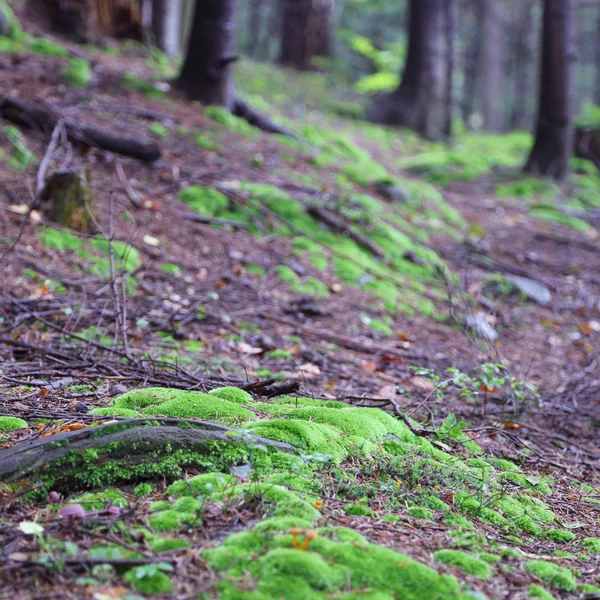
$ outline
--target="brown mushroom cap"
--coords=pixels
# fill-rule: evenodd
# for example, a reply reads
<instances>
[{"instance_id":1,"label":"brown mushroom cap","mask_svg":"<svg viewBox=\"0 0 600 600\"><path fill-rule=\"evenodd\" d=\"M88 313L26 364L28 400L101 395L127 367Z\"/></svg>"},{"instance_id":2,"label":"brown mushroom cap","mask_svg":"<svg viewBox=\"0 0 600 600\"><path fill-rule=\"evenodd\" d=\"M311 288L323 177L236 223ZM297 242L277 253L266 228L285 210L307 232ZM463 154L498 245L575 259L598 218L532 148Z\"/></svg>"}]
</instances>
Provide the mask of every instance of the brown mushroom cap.
<instances>
[{"instance_id":1,"label":"brown mushroom cap","mask_svg":"<svg viewBox=\"0 0 600 600\"><path fill-rule=\"evenodd\" d=\"M311 529L307 529L305 533L305 537L310 540L315 539L318 537L318 533L315 530Z\"/></svg>"},{"instance_id":2,"label":"brown mushroom cap","mask_svg":"<svg viewBox=\"0 0 600 600\"><path fill-rule=\"evenodd\" d=\"M293 535L298 535L302 533L303 531L303 529L298 527L292 527L294 528L290 528L288 532L289 533Z\"/></svg>"}]
</instances>

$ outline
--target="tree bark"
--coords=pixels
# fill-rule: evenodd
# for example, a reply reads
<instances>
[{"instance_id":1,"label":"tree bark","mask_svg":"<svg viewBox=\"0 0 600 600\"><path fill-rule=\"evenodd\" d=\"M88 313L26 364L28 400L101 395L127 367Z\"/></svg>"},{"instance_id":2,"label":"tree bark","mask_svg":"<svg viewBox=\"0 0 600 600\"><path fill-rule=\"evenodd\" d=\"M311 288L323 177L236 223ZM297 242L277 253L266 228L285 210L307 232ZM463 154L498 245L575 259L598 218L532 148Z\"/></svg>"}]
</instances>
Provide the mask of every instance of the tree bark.
<instances>
[{"instance_id":1,"label":"tree bark","mask_svg":"<svg viewBox=\"0 0 600 600\"><path fill-rule=\"evenodd\" d=\"M470 0L465 0L465 4L461 7L463 19L460 21L464 24L467 20L467 25L463 30L463 34L460 39L465 40L464 71L464 78L463 95L461 105L462 118L465 124L469 126L475 110L477 91L477 74L478 60L481 50L482 36L480 24L481 20L481 5L478 3L472 4ZM465 18L466 13L471 17L469 19ZM472 23L468 23L472 18Z\"/></svg>"},{"instance_id":2,"label":"tree bark","mask_svg":"<svg viewBox=\"0 0 600 600\"><path fill-rule=\"evenodd\" d=\"M445 135L450 138L452 129L452 125L454 102L454 91L453 87L454 83L455 57L455 42L457 23L457 9L456 0L447 0L445 7L446 43L446 103L448 108L446 116Z\"/></svg>"},{"instance_id":3,"label":"tree bark","mask_svg":"<svg viewBox=\"0 0 600 600\"><path fill-rule=\"evenodd\" d=\"M566 177L573 148L573 127L572 102L574 71L574 0L545 0L543 13L541 71L539 91L539 102L535 141L524 170L531 173L549 176L559 179Z\"/></svg>"},{"instance_id":4,"label":"tree bark","mask_svg":"<svg viewBox=\"0 0 600 600\"><path fill-rule=\"evenodd\" d=\"M197 2L187 54L182 70L175 85L190 97L206 105L218 105L231 109L234 99L231 71L236 58L234 51L235 47L235 14L236 0L204 0Z\"/></svg>"},{"instance_id":5,"label":"tree bark","mask_svg":"<svg viewBox=\"0 0 600 600\"><path fill-rule=\"evenodd\" d=\"M503 50L505 34L500 6L495 0L481 0L482 6L482 31L483 29L480 68L479 66L484 128L489 131L500 132L503 128L503 100L505 96L504 91L504 71Z\"/></svg>"},{"instance_id":6,"label":"tree bark","mask_svg":"<svg viewBox=\"0 0 600 600\"><path fill-rule=\"evenodd\" d=\"M369 118L373 121L386 124L407 126L432 139L440 139L446 136L450 107L447 102L447 71L448 65L446 60L447 46L445 0L411 0L409 19L409 40L407 60L399 87L390 94L376 98L369 111Z\"/></svg>"},{"instance_id":7,"label":"tree bark","mask_svg":"<svg viewBox=\"0 0 600 600\"><path fill-rule=\"evenodd\" d=\"M335 0L280 0L280 9L282 17L280 53L279 62L284 65L303 70L315 69L312 59L316 57L331 57L331 22Z\"/></svg>"}]
</instances>

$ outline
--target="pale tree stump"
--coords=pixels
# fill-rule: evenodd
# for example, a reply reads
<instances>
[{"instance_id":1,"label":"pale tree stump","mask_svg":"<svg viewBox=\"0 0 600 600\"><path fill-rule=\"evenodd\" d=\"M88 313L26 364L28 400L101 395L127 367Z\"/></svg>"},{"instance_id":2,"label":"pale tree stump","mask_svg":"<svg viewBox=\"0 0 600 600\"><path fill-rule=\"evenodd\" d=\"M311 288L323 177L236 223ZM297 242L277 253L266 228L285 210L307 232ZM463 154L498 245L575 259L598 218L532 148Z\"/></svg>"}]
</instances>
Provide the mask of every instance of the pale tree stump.
<instances>
[{"instance_id":1,"label":"pale tree stump","mask_svg":"<svg viewBox=\"0 0 600 600\"><path fill-rule=\"evenodd\" d=\"M56 223L83 233L93 233L95 229L93 214L94 193L90 185L90 177L89 170L84 168L57 170L50 175L46 182L41 195L41 199L44 205L45 211L49 219Z\"/></svg>"}]
</instances>

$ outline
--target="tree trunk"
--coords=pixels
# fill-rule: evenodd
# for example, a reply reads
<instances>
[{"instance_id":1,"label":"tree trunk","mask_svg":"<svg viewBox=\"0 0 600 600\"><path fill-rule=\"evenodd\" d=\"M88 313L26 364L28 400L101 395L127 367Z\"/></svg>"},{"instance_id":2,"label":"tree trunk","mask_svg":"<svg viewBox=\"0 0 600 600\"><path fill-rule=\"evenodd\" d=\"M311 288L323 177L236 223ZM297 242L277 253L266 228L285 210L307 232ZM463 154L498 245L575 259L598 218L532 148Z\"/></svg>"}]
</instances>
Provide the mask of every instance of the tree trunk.
<instances>
[{"instance_id":1,"label":"tree trunk","mask_svg":"<svg viewBox=\"0 0 600 600\"><path fill-rule=\"evenodd\" d=\"M446 117L445 136L450 137L452 129L452 125L454 102L454 91L453 87L454 81L453 77L455 68L455 41L457 25L457 9L456 0L447 0L445 7L446 43L446 103L448 108Z\"/></svg>"},{"instance_id":2,"label":"tree trunk","mask_svg":"<svg viewBox=\"0 0 600 600\"><path fill-rule=\"evenodd\" d=\"M235 45L235 0L204 0L197 3L193 21L191 34L186 58L180 75L175 85L190 97L206 105L219 105L231 109L234 100L231 76L231 67L236 58L234 53Z\"/></svg>"},{"instance_id":3,"label":"tree trunk","mask_svg":"<svg viewBox=\"0 0 600 600\"><path fill-rule=\"evenodd\" d=\"M481 7L477 2L474 6L470 0L466 0L465 4L461 7L463 19L461 19L463 26L466 20L465 15L468 11L473 21L464 30L463 36L459 34L461 39L465 40L465 52L463 61L464 67L464 77L463 96L461 104L462 119L468 127L475 110L477 90L477 75L478 59L481 49L482 37L480 25L481 20L480 15Z\"/></svg>"},{"instance_id":4,"label":"tree trunk","mask_svg":"<svg viewBox=\"0 0 600 600\"><path fill-rule=\"evenodd\" d=\"M334 5L334 0L280 0L280 9L282 17L280 55L279 62L284 65L291 66L298 69L305 70L315 68L311 60L315 57L331 57L331 21Z\"/></svg>"},{"instance_id":5,"label":"tree trunk","mask_svg":"<svg viewBox=\"0 0 600 600\"><path fill-rule=\"evenodd\" d=\"M531 101L534 95L534 75L531 68L534 49L533 32L533 4L525 2L516 11L516 16L514 26L514 71L515 75L514 102L512 109L511 128L530 131L532 117L530 107Z\"/></svg>"},{"instance_id":6,"label":"tree trunk","mask_svg":"<svg viewBox=\"0 0 600 600\"><path fill-rule=\"evenodd\" d=\"M479 79L481 88L484 128L489 131L500 132L503 128L503 123L504 75L503 50L505 34L500 7L496 0L481 0L482 6L482 31L483 29Z\"/></svg>"},{"instance_id":7,"label":"tree trunk","mask_svg":"<svg viewBox=\"0 0 600 600\"><path fill-rule=\"evenodd\" d=\"M600 105L600 6L598 9L598 14L596 24L595 58L595 68L594 91L594 100L595 104Z\"/></svg>"},{"instance_id":8,"label":"tree trunk","mask_svg":"<svg viewBox=\"0 0 600 600\"><path fill-rule=\"evenodd\" d=\"M181 47L180 24L181 18L181 0L152 0L152 30L154 37L154 41L157 47L171 57L175 57L180 53Z\"/></svg>"},{"instance_id":9,"label":"tree trunk","mask_svg":"<svg viewBox=\"0 0 600 600\"><path fill-rule=\"evenodd\" d=\"M562 179L568 174L569 161L573 148L573 123L572 110L573 76L574 0L545 0L543 16L541 70L539 93L539 102L535 142L524 169L527 172Z\"/></svg>"},{"instance_id":10,"label":"tree trunk","mask_svg":"<svg viewBox=\"0 0 600 600\"><path fill-rule=\"evenodd\" d=\"M400 86L390 94L377 98L369 110L369 118L376 122L393 125L402 125L413 129L427 137L438 139L445 137L450 108L447 102L447 56L446 14L444 0L411 0L409 19L409 37L408 54Z\"/></svg>"},{"instance_id":11,"label":"tree trunk","mask_svg":"<svg viewBox=\"0 0 600 600\"><path fill-rule=\"evenodd\" d=\"M249 10L248 29L248 44L247 51L249 56L253 58L257 58L260 43L262 26L262 12L263 0L250 0L248 10Z\"/></svg>"}]
</instances>

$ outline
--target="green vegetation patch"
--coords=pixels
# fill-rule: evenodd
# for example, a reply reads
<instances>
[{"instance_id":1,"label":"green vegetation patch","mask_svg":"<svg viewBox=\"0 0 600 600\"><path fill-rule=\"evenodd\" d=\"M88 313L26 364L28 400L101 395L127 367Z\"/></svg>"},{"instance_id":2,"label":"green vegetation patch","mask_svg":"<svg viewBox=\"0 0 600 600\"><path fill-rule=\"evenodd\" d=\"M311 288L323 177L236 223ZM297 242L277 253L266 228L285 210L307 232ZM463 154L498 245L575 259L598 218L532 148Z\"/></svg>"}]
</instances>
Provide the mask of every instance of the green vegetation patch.
<instances>
[{"instance_id":1,"label":"green vegetation patch","mask_svg":"<svg viewBox=\"0 0 600 600\"><path fill-rule=\"evenodd\" d=\"M5 431L11 431L28 428L28 424L25 420L20 418L8 416L0 416L0 430Z\"/></svg>"},{"instance_id":2,"label":"green vegetation patch","mask_svg":"<svg viewBox=\"0 0 600 600\"><path fill-rule=\"evenodd\" d=\"M451 566L460 570L467 574L480 578L487 578L493 574L493 567L488 563L460 550L455 550L448 549L436 551L433 555L435 559L448 566Z\"/></svg>"},{"instance_id":3,"label":"green vegetation patch","mask_svg":"<svg viewBox=\"0 0 600 600\"><path fill-rule=\"evenodd\" d=\"M537 577L549 586L563 591L570 592L574 591L577 587L577 583L571 572L558 564L546 561L532 561L527 563L525 568L526 572Z\"/></svg>"},{"instance_id":4,"label":"green vegetation patch","mask_svg":"<svg viewBox=\"0 0 600 600\"><path fill-rule=\"evenodd\" d=\"M68 61L67 66L62 73L63 77L68 84L74 87L85 87L92 81L93 75L91 66L88 60L78 58L73 58Z\"/></svg>"}]
</instances>

